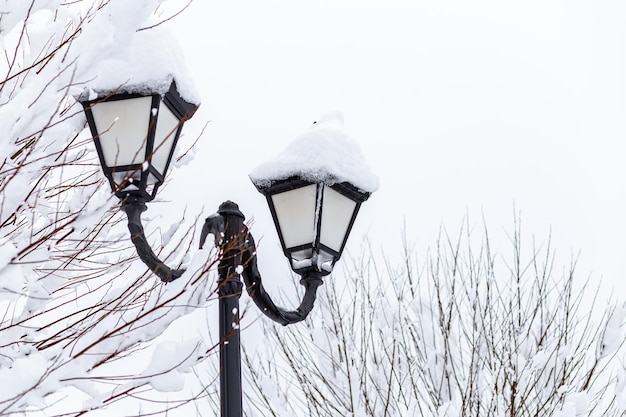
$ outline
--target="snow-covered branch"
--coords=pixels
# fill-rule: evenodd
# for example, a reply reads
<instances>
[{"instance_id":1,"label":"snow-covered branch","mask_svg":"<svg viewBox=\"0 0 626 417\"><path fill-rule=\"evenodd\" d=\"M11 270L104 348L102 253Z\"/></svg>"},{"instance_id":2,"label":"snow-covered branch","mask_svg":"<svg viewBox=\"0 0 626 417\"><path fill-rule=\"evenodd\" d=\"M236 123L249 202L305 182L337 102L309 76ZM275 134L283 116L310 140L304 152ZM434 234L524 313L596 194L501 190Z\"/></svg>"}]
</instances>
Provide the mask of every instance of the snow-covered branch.
<instances>
[{"instance_id":1,"label":"snow-covered branch","mask_svg":"<svg viewBox=\"0 0 626 417\"><path fill-rule=\"evenodd\" d=\"M122 215L103 178L93 144L85 129L85 116L75 98L97 80L101 85L106 74L100 66L127 55L139 29L154 23L149 19L162 0L140 0L131 2L93 1L28 0L21 2L0 2L0 40L4 59L0 63L0 230L0 415L85 415L149 390L178 391L184 388L181 376L216 349L192 334L186 341L174 344L158 338L176 320L206 306L215 290L211 273L219 259L216 253L198 251L190 260L186 258L196 225L183 219L172 219L178 226L161 242L156 225L147 225L148 240L163 248L159 255L170 263L186 263L187 273L177 281L164 287L137 259ZM154 349L152 363L145 363L146 349ZM176 406L172 404L157 404L156 410ZM144 37L154 29L140 31Z\"/></svg>"},{"instance_id":2,"label":"snow-covered branch","mask_svg":"<svg viewBox=\"0 0 626 417\"><path fill-rule=\"evenodd\" d=\"M478 237L469 232L454 239L444 232L425 263L417 263L417 255L406 242L405 263L397 266L366 249L343 273L326 280L320 292L321 305L303 326L280 328L269 325L266 329L268 348L247 357L248 379L257 390L249 390L250 415L281 415L285 413L312 416L562 416L618 416L624 413L621 355L624 342L624 309L604 305L593 297L594 289L590 282L575 279L575 263L561 272L554 265L554 253L548 241L541 245L522 240L522 234L517 224L511 239L513 250L506 255L492 252L488 233Z\"/></svg>"}]
</instances>

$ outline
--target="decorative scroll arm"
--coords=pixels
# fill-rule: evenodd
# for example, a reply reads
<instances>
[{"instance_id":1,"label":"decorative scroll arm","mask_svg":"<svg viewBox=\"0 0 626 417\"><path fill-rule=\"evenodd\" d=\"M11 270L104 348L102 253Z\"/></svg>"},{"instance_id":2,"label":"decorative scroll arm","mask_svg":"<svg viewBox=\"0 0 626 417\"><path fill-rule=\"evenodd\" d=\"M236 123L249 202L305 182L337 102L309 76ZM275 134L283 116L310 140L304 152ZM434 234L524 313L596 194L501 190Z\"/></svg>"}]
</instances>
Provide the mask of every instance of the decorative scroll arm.
<instances>
[{"instance_id":1,"label":"decorative scroll arm","mask_svg":"<svg viewBox=\"0 0 626 417\"><path fill-rule=\"evenodd\" d=\"M185 269L173 269L169 267L154 254L145 236L143 227L141 221L141 213L147 209L144 198L129 196L123 202L120 209L127 214L128 220L128 228L130 232L131 239L136 248L137 253L146 266L164 282L170 282L178 278L184 273Z\"/></svg>"},{"instance_id":2,"label":"decorative scroll arm","mask_svg":"<svg viewBox=\"0 0 626 417\"><path fill-rule=\"evenodd\" d=\"M293 324L302 321L306 318L313 308L316 297L317 289L323 284L322 273L311 271L304 274L299 283L305 287L305 292L300 304L296 310L292 311L286 310L276 305L266 291L263 285L261 276L257 266L256 249L253 238L250 234L248 234L246 247L243 254L244 269L242 275L248 293L259 309L267 316L273 320L283 325Z\"/></svg>"},{"instance_id":3,"label":"decorative scroll arm","mask_svg":"<svg viewBox=\"0 0 626 417\"><path fill-rule=\"evenodd\" d=\"M236 236L240 262L243 269L241 273L248 293L261 312L273 320L283 325L293 324L304 320L313 308L318 287L323 283L321 272L311 271L303 275L300 282L305 288L305 293L298 308L292 312L276 305L264 288L257 264L256 253L256 247L252 236L243 222L244 217L235 203L228 201L221 204L217 214L213 215L206 219L201 236L200 249L210 233L215 236L215 245L225 247L222 242L224 234L228 234L228 239L235 239L231 236L233 231L227 233L225 229L237 224L239 231Z\"/></svg>"}]
</instances>

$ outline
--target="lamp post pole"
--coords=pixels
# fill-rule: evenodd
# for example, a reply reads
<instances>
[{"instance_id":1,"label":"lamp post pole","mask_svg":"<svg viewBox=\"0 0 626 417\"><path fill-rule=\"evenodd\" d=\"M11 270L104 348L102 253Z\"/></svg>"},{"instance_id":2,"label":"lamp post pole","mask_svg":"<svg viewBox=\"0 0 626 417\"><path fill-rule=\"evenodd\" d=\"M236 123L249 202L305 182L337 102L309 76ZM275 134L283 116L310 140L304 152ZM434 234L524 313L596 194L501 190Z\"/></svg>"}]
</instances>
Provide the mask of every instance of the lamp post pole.
<instances>
[{"instance_id":1,"label":"lamp post pole","mask_svg":"<svg viewBox=\"0 0 626 417\"><path fill-rule=\"evenodd\" d=\"M242 387L241 366L239 298L243 289L243 284L240 279L239 270L242 260L242 254L243 224L244 216L235 204L229 201L221 204L218 213L222 216L224 223L224 239L222 243L222 259L218 267L219 275L218 285L219 305L220 368L220 391L221 417L242 417Z\"/></svg>"},{"instance_id":2,"label":"lamp post pole","mask_svg":"<svg viewBox=\"0 0 626 417\"><path fill-rule=\"evenodd\" d=\"M232 276L224 283L220 272L219 306L220 362L220 389L221 417L242 417L242 390L241 367L240 334L239 327L239 300L243 286L238 276Z\"/></svg>"}]
</instances>

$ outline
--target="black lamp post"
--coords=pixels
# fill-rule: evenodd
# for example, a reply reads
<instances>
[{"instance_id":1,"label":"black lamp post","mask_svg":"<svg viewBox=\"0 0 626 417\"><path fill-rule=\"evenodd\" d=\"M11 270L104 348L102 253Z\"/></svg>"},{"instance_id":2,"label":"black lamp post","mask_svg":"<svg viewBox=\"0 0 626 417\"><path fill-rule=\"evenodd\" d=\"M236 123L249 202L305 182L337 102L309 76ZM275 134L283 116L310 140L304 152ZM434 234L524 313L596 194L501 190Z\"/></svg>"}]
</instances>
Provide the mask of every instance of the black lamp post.
<instances>
[{"instance_id":1,"label":"black lamp post","mask_svg":"<svg viewBox=\"0 0 626 417\"><path fill-rule=\"evenodd\" d=\"M239 300L244 284L251 298L264 314L280 324L286 325L304 320L313 308L317 289L322 283L322 277L330 273L341 255L360 206L370 196L347 182L336 183L328 180L315 181L296 177L254 184L266 196L280 239L283 250L293 270L302 277L300 282L305 288L305 293L297 310L289 311L276 306L264 289L257 265L255 243L244 222L244 216L235 203L228 201L220 205L218 212L206 219L201 235L200 249L210 233L217 237L215 244L220 246L222 257L218 268L219 276L221 416L226 417L242 417L241 366L239 328ZM193 115L198 106L184 101L173 82L166 94L113 94L82 102L103 170L115 195L122 201L121 209L127 214L130 234L140 259L165 283L182 276L184 270L170 269L154 254L144 234L140 216L147 208L145 203L153 199L167 172L183 123Z\"/></svg>"}]
</instances>

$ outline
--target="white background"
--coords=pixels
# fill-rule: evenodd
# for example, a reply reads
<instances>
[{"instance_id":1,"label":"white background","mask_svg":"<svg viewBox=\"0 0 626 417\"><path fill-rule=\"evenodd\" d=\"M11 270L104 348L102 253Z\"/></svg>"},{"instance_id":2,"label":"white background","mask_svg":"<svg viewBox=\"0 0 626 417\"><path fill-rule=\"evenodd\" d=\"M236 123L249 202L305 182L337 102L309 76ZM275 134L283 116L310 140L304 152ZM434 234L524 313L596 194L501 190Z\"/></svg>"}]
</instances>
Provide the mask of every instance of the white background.
<instances>
[{"instance_id":1,"label":"white background","mask_svg":"<svg viewBox=\"0 0 626 417\"><path fill-rule=\"evenodd\" d=\"M264 199L247 179L248 171L276 154L327 110L341 110L345 117L345 129L357 140L381 182L381 188L364 204L347 248L348 254L358 255L366 238L377 251L382 249L391 257L398 255L404 223L409 238L420 252L435 244L441 225L455 231L465 220L480 233L484 217L494 241L506 252L506 232L514 230L514 215L518 212L525 236L546 242L550 234L561 264L567 266L580 252L579 276L601 280L608 293L616 285L619 294L626 269L625 249L626 174L624 166L625 104L626 3L619 1L409 1L395 0L377 1L221 0L194 2L168 25L183 48L189 70L202 97L201 108L184 130L183 148L197 138L205 122L210 121L198 143L195 161L172 172L161 196L170 206L212 212L227 198L238 202L243 212L254 221L252 231L261 243L259 253L261 272L274 290L289 276ZM170 2L171 9L186 4L184 0Z\"/></svg>"}]
</instances>

